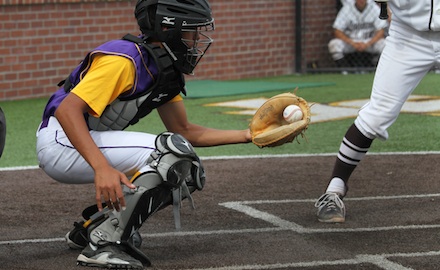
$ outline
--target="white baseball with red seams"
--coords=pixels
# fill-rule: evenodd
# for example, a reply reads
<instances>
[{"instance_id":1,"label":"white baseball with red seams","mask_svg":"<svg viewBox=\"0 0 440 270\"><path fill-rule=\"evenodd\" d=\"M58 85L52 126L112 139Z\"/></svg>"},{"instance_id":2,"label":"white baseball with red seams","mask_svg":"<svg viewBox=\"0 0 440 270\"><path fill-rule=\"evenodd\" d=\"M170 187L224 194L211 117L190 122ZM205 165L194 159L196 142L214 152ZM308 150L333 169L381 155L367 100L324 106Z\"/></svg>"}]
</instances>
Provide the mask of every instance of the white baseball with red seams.
<instances>
[{"instance_id":1,"label":"white baseball with red seams","mask_svg":"<svg viewBox=\"0 0 440 270\"><path fill-rule=\"evenodd\" d=\"M286 107L283 112L283 117L287 122L292 123L301 120L303 117L303 113L300 107L296 105L290 105Z\"/></svg>"}]
</instances>

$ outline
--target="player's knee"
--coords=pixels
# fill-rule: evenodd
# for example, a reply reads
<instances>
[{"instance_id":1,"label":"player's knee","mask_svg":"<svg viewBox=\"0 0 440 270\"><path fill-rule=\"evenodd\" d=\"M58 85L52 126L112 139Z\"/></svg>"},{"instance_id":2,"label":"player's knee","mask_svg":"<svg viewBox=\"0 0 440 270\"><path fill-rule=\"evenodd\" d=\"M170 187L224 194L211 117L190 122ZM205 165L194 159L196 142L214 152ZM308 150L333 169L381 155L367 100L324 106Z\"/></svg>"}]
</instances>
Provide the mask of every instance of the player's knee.
<instances>
[{"instance_id":1,"label":"player's knee","mask_svg":"<svg viewBox=\"0 0 440 270\"><path fill-rule=\"evenodd\" d=\"M363 117L358 116L355 121L355 124L359 131L366 137L370 139L374 139L378 138L382 140L387 140L389 136L386 128L385 128L380 124L378 122L370 121L372 122L365 121L361 118Z\"/></svg>"},{"instance_id":2,"label":"player's knee","mask_svg":"<svg viewBox=\"0 0 440 270\"><path fill-rule=\"evenodd\" d=\"M157 136L155 143L156 149L151 155L148 161L148 163L160 176L166 185L174 189L185 185L193 191L197 189L202 190L205 183L205 176L204 169L200 160L191 144L182 136L180 134L168 132L165 132Z\"/></svg>"},{"instance_id":3,"label":"player's knee","mask_svg":"<svg viewBox=\"0 0 440 270\"><path fill-rule=\"evenodd\" d=\"M331 55L332 54L342 54L343 52L344 44L342 40L338 39L332 39L328 44L328 49Z\"/></svg>"}]
</instances>

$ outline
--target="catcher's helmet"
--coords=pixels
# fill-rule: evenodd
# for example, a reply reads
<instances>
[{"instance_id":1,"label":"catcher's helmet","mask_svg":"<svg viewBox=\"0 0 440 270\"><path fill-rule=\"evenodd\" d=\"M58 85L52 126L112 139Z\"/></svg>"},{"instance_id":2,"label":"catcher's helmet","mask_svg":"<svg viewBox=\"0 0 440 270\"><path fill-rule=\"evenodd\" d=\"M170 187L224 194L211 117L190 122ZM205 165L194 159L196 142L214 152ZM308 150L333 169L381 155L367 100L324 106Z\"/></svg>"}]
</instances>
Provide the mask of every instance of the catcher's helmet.
<instances>
[{"instance_id":1,"label":"catcher's helmet","mask_svg":"<svg viewBox=\"0 0 440 270\"><path fill-rule=\"evenodd\" d=\"M192 74L193 70L213 41L205 32L214 30L214 19L212 18L210 5L208 0L138 0L134 13L141 31L148 37L155 39L161 42L174 60L176 68L186 74Z\"/></svg>"}]
</instances>

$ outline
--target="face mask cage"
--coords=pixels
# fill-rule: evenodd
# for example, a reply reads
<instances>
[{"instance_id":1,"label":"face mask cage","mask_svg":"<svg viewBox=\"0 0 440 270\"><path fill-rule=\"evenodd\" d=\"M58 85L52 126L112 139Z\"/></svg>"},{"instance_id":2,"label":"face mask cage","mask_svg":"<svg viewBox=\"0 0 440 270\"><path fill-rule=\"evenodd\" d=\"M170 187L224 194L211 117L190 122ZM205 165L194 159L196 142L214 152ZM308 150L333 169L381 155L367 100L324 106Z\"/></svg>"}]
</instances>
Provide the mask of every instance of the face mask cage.
<instances>
[{"instance_id":1,"label":"face mask cage","mask_svg":"<svg viewBox=\"0 0 440 270\"><path fill-rule=\"evenodd\" d=\"M188 65L188 73L192 74L192 72L206 52L210 46L213 40L207 33L214 30L214 25L215 24L211 23L206 25L194 27L187 25L182 30L182 42L186 47L185 59L186 63L184 64Z\"/></svg>"}]
</instances>

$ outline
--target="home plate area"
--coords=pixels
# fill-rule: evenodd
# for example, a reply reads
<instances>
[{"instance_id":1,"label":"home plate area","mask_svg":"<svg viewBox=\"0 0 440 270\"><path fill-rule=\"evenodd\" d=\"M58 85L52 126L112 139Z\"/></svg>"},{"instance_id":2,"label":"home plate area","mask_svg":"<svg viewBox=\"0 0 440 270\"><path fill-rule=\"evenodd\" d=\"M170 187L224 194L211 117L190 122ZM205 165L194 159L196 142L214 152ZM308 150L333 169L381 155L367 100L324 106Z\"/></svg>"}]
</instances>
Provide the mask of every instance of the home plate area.
<instances>
[{"instance_id":1,"label":"home plate area","mask_svg":"<svg viewBox=\"0 0 440 270\"><path fill-rule=\"evenodd\" d=\"M168 207L148 219L140 230L143 240L141 248L154 264L148 269L195 269L228 270L251 269L372 269L440 269L440 219L439 215L440 185L437 176L440 172L437 166L440 154L412 154L367 155L350 180L350 191L344 200L347 210L346 222L341 224L328 224L317 222L315 201L325 189L329 171L334 162L334 157L325 155L212 159L204 160L207 177L207 183L203 191L194 193L195 209L191 209L189 201L184 200L181 210L182 230L175 230L172 207ZM93 202L94 192L92 185L64 185L54 182L38 169L23 171L1 171L2 179L10 179L0 183L0 188L4 191L0 203L9 206L1 208L0 239L0 269L88 269L75 264L80 251L68 249L63 238L66 233L78 219L83 208Z\"/></svg>"}]
</instances>

